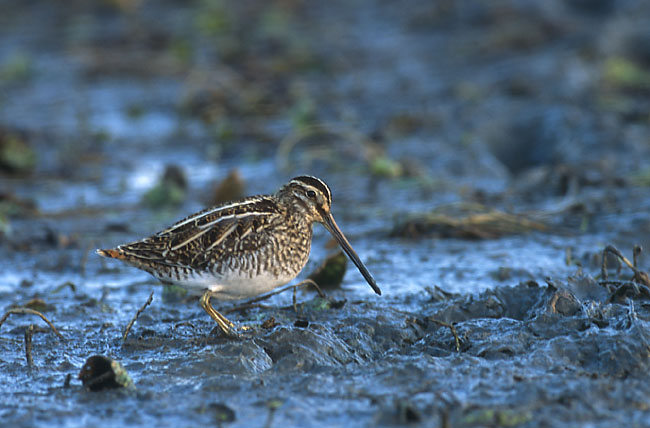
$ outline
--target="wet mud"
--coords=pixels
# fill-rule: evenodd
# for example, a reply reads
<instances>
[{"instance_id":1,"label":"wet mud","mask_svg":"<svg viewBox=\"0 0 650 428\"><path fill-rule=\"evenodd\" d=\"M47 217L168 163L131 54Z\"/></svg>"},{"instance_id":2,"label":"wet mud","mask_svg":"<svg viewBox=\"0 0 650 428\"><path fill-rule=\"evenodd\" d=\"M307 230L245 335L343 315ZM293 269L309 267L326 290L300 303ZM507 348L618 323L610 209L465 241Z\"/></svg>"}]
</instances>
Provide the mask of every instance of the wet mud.
<instances>
[{"instance_id":1,"label":"wet mud","mask_svg":"<svg viewBox=\"0 0 650 428\"><path fill-rule=\"evenodd\" d=\"M8 2L0 20L0 421L8 426L438 426L443 427L650 426L650 283L645 249L650 248L650 41L650 7L642 1L549 1L331 2L320 4L296 1L96 2ZM144 272L95 256L94 250L145 237L206 206L245 195L273 192L290 177L306 173L322 177L332 189L334 217L383 290L377 297L320 226L316 226L310 262L296 281L316 280L322 293L308 285L253 302L211 302L217 310L247 329L239 339L225 337L192 295L159 284Z\"/></svg>"}]
</instances>

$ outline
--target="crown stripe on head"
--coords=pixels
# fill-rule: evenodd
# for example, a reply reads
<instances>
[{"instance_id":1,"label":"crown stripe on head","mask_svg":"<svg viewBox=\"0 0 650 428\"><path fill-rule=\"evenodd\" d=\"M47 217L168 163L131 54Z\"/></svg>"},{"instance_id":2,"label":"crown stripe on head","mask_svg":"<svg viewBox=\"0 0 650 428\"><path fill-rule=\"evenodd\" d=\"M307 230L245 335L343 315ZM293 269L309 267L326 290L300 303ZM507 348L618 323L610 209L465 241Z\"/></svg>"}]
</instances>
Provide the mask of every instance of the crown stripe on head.
<instances>
[{"instance_id":1,"label":"crown stripe on head","mask_svg":"<svg viewBox=\"0 0 650 428\"><path fill-rule=\"evenodd\" d=\"M328 185L321 180L315 177L311 176L299 176L291 179L291 183L295 181L304 183L317 189L326 196L330 206L332 201L331 192Z\"/></svg>"}]
</instances>

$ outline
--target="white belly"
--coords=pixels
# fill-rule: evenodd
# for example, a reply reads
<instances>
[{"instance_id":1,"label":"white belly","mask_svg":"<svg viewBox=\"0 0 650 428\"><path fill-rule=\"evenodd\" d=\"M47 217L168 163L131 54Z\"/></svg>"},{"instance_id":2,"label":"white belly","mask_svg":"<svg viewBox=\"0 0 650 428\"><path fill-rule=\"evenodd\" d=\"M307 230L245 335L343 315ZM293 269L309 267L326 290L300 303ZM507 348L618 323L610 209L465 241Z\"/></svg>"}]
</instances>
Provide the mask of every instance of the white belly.
<instances>
[{"instance_id":1,"label":"white belly","mask_svg":"<svg viewBox=\"0 0 650 428\"><path fill-rule=\"evenodd\" d=\"M262 294L266 293L274 289L291 281L297 275L275 277L269 274L263 274L252 278L232 275L234 276L225 277L213 283L207 287L214 293L213 296L218 299L225 300L241 299L253 297Z\"/></svg>"},{"instance_id":2,"label":"white belly","mask_svg":"<svg viewBox=\"0 0 650 428\"><path fill-rule=\"evenodd\" d=\"M287 274L278 276L274 276L267 272L252 277L239 275L231 272L221 276L216 276L209 272L196 272L190 277L179 280L175 278L164 277L156 275L161 281L183 287L192 294L201 295L208 289L212 291L214 298L222 300L232 300L250 298L270 291L293 280L297 275L291 275Z\"/></svg>"}]
</instances>

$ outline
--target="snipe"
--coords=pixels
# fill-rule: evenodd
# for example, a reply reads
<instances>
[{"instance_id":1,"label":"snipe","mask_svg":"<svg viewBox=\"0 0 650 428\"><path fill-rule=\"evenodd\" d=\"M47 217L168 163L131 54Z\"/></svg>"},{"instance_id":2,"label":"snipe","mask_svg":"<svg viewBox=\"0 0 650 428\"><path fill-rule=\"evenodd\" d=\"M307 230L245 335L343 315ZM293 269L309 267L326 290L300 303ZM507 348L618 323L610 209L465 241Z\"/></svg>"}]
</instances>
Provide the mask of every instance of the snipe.
<instances>
[{"instance_id":1,"label":"snipe","mask_svg":"<svg viewBox=\"0 0 650 428\"><path fill-rule=\"evenodd\" d=\"M212 307L210 297L224 300L248 298L267 292L294 279L307 263L311 246L313 222L321 222L338 242L375 292L380 295L381 291L373 278L337 225L331 213L332 198L330 188L320 179L310 176L301 176L292 179L272 195L254 196L201 211L150 237L112 249L98 249L97 254L121 260L149 273L164 283L178 285L193 293L202 295L200 302L202 307L227 335L235 335L235 325Z\"/></svg>"}]
</instances>

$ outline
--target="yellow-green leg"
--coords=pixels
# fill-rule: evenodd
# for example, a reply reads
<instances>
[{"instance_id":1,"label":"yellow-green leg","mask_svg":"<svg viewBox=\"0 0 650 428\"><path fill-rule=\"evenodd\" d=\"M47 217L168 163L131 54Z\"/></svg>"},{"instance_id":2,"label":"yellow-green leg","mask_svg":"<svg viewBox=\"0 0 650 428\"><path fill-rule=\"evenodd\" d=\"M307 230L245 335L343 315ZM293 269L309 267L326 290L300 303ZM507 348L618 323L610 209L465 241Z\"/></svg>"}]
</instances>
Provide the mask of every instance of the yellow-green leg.
<instances>
[{"instance_id":1,"label":"yellow-green leg","mask_svg":"<svg viewBox=\"0 0 650 428\"><path fill-rule=\"evenodd\" d=\"M221 329L227 336L234 337L238 336L235 329L235 325L224 316L218 312L211 306L210 301L212 294L211 290L207 290L200 299L200 303L203 309L209 314L212 319L216 321L218 325Z\"/></svg>"}]
</instances>

